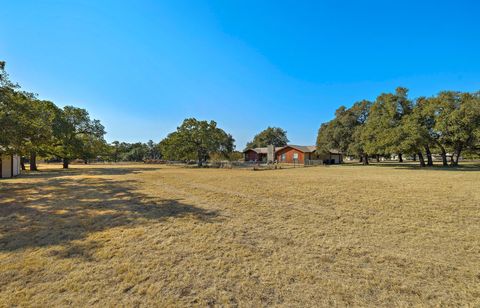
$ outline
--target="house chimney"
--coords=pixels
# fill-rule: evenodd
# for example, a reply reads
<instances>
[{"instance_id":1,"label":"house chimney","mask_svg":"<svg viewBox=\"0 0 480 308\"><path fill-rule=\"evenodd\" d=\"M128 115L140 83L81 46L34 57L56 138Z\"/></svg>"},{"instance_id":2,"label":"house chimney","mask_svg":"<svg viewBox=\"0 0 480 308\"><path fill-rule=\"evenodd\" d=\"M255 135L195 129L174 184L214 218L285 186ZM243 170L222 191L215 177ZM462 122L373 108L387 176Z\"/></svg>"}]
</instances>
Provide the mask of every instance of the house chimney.
<instances>
[{"instance_id":1,"label":"house chimney","mask_svg":"<svg viewBox=\"0 0 480 308\"><path fill-rule=\"evenodd\" d=\"M269 162L273 162L275 159L275 149L274 145L271 144L267 146L267 161Z\"/></svg>"}]
</instances>

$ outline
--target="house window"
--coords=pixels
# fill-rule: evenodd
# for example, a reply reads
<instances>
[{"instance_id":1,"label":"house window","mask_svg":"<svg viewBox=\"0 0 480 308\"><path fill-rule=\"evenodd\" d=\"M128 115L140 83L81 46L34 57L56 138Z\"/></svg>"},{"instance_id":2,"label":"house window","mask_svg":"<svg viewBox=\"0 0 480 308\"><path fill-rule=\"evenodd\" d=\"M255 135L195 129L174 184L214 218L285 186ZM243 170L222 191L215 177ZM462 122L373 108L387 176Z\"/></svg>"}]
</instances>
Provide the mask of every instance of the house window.
<instances>
[{"instance_id":1,"label":"house window","mask_svg":"<svg viewBox=\"0 0 480 308\"><path fill-rule=\"evenodd\" d=\"M282 153L284 154L281 154L281 161L285 161L286 159L286 153Z\"/></svg>"},{"instance_id":2,"label":"house window","mask_svg":"<svg viewBox=\"0 0 480 308\"><path fill-rule=\"evenodd\" d=\"M298 153L294 153L293 155L293 159L296 160L298 160Z\"/></svg>"}]
</instances>

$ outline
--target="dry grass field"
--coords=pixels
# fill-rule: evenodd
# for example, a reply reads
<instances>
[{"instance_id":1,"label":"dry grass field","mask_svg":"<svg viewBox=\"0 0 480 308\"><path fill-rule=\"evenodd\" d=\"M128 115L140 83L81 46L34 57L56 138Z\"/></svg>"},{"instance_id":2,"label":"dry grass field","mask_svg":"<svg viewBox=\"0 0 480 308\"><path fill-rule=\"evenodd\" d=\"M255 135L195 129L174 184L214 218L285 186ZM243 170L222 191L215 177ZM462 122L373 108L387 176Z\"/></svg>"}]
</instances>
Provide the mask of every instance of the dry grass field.
<instances>
[{"instance_id":1,"label":"dry grass field","mask_svg":"<svg viewBox=\"0 0 480 308\"><path fill-rule=\"evenodd\" d=\"M444 169L424 170L391 166L336 166L267 171L176 168L146 165L110 166L76 166L66 171L43 165L40 172L0 181L0 306L204 306L458 306L480 306L480 172L478 168L449 171Z\"/></svg>"}]
</instances>

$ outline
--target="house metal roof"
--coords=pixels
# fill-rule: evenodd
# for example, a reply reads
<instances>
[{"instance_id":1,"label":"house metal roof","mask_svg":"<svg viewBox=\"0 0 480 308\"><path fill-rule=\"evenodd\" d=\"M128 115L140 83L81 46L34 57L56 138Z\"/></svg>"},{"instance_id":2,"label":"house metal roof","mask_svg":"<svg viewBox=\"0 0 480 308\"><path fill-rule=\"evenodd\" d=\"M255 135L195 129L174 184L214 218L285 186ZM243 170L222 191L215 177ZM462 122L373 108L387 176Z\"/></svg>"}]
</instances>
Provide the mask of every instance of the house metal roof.
<instances>
[{"instance_id":1,"label":"house metal roof","mask_svg":"<svg viewBox=\"0 0 480 308\"><path fill-rule=\"evenodd\" d=\"M316 146L310 146L292 145L288 145L285 147L290 147L305 153L315 152L316 150Z\"/></svg>"}]
</instances>

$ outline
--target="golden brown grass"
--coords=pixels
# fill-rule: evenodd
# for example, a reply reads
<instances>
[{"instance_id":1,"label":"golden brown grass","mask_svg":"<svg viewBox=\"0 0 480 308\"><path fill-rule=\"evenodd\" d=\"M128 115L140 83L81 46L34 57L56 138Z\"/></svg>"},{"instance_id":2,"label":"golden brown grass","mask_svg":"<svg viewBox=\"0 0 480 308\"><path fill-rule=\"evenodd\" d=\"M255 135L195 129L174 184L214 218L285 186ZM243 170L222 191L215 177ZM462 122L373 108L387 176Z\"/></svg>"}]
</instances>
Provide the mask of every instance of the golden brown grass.
<instances>
[{"instance_id":1,"label":"golden brown grass","mask_svg":"<svg viewBox=\"0 0 480 308\"><path fill-rule=\"evenodd\" d=\"M63 305L130 306L203 306L210 305L239 306L340 306L480 305L480 172L474 168L456 171L384 167L336 166L267 171L169 168L164 166L133 165L129 166L76 166L68 172L41 165L45 171L25 175L19 178L0 181L0 306L59 306Z\"/></svg>"}]
</instances>

